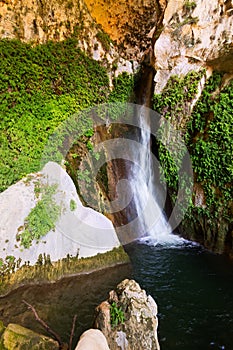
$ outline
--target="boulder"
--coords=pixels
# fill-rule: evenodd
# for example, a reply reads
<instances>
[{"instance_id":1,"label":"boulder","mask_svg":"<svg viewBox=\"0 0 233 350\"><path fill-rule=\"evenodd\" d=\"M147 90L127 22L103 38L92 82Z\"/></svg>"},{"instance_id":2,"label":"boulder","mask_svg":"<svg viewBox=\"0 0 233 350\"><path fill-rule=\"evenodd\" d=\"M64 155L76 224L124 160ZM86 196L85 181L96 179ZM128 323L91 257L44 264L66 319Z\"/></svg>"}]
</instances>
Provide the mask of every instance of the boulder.
<instances>
[{"instance_id":1,"label":"boulder","mask_svg":"<svg viewBox=\"0 0 233 350\"><path fill-rule=\"evenodd\" d=\"M121 246L111 221L101 214L90 208L84 207L79 198L73 181L61 166L53 162L48 162L41 172L30 175L23 179L0 194L0 214L1 218L0 229L0 257L4 259L8 256L13 256L17 259L22 259L22 263L28 260L32 265L37 261L39 254L43 254L50 255L51 261L56 261L70 255L82 257L92 256L109 251L116 247ZM42 237L38 239L34 239L29 247L25 248L18 239L19 235L25 230L25 223L27 218L30 213L42 199L40 191L47 187L55 185L55 192L53 195L53 203L59 208L59 215L54 227ZM44 225L44 220L42 216L40 224Z\"/></svg>"},{"instance_id":2,"label":"boulder","mask_svg":"<svg viewBox=\"0 0 233 350\"><path fill-rule=\"evenodd\" d=\"M75 349L76 350L110 350L108 346L107 340L101 331L96 329L89 329L81 335L80 339Z\"/></svg>"},{"instance_id":3,"label":"boulder","mask_svg":"<svg viewBox=\"0 0 233 350\"><path fill-rule=\"evenodd\" d=\"M9 350L24 350L28 349L39 350L59 350L59 344L54 340L50 338L43 335L38 334L28 329L16 324L9 324L6 328L0 340L0 349Z\"/></svg>"},{"instance_id":4,"label":"boulder","mask_svg":"<svg viewBox=\"0 0 233 350\"><path fill-rule=\"evenodd\" d=\"M94 327L101 330L105 336L111 350L160 350L157 333L158 322L157 315L157 306L153 298L140 288L139 284L132 280L127 279L118 284L117 289L110 292L108 300L100 304L96 309L96 315L94 323ZM116 316L117 310L120 310L121 318L116 322ZM115 309L115 313L111 310L114 304Z\"/></svg>"}]
</instances>

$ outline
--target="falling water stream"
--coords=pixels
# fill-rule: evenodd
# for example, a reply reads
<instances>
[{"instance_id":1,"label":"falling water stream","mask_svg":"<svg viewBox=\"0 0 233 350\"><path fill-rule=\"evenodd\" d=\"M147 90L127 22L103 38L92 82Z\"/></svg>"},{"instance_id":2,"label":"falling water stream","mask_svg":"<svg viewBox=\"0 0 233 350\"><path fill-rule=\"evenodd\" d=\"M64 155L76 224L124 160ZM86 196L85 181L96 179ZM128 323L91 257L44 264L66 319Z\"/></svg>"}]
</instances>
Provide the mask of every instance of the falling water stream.
<instances>
[{"instance_id":1,"label":"falling water stream","mask_svg":"<svg viewBox=\"0 0 233 350\"><path fill-rule=\"evenodd\" d=\"M172 231L167 219L164 209L166 198L166 186L160 182L160 174L159 163L151 149L151 138L150 127L151 117L150 112L144 105L137 109L140 127L139 134L139 141L141 145L136 151L137 155L135 156L136 162L132 164L130 174L133 181L131 181L132 187L132 192L134 192L134 201L137 213L140 218L141 231L143 239L149 240L155 244L183 244L184 240L178 236L171 233Z\"/></svg>"},{"instance_id":2,"label":"falling water stream","mask_svg":"<svg viewBox=\"0 0 233 350\"><path fill-rule=\"evenodd\" d=\"M153 92L154 92L154 68L148 63L149 59L146 59L146 64L142 64L138 85L135 89L135 101L137 105L135 108L135 116L138 121L138 126L137 141L141 145L134 150L135 146L132 144L132 150L134 162L131 165L128 175L131 181L131 190L134 194L133 201L137 215L140 218L139 236L144 239L149 240L155 244L183 244L184 240L176 235L172 233L172 229L168 223L168 220L164 209L166 200L167 192L166 185L160 181L161 175L161 170L159 166L159 162L152 151L151 123L158 123L157 116L151 109Z\"/></svg>"}]
</instances>

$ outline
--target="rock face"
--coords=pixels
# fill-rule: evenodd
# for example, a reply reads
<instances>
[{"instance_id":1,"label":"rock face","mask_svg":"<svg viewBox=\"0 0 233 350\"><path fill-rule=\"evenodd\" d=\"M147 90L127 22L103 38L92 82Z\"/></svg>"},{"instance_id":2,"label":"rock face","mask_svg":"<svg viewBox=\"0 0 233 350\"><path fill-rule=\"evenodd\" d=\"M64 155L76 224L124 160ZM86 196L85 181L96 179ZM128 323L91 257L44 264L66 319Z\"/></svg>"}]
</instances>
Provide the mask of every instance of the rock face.
<instances>
[{"instance_id":1,"label":"rock face","mask_svg":"<svg viewBox=\"0 0 233 350\"><path fill-rule=\"evenodd\" d=\"M109 293L109 298L98 306L96 310L95 327L101 330L107 339L109 346L111 350L159 350L160 348L157 335L158 319L157 321L157 306L154 300L151 296L147 296L145 291L141 289L139 285L133 280L126 279L119 284L116 289ZM111 305L116 305L117 310L121 309L124 314L125 321L115 326L111 325L115 321L111 315L114 311L110 312Z\"/></svg>"},{"instance_id":2,"label":"rock face","mask_svg":"<svg viewBox=\"0 0 233 350\"><path fill-rule=\"evenodd\" d=\"M135 0L116 2L113 0L108 1L102 0L95 1L89 0L67 0L63 1L55 0L48 1L21 0L20 2L16 0L0 1L0 38L16 38L28 42L39 43L43 43L51 40L60 41L72 36L78 37L80 42L80 47L85 51L91 53L94 59L101 60L105 60L111 64L120 58L114 50L108 35L102 33L101 26L112 40L119 44L118 50L131 61L134 60L139 61L144 52L150 45L150 30L155 27L165 8L167 0L151 0L139 1ZM120 71L132 71L132 67L129 61L120 61Z\"/></svg>"},{"instance_id":3,"label":"rock face","mask_svg":"<svg viewBox=\"0 0 233 350\"><path fill-rule=\"evenodd\" d=\"M5 0L0 2L0 38L17 38L34 44L43 43L49 40L63 40L72 36L79 38L79 46L95 59L105 62L113 72L113 75L125 71L133 73L135 65L131 62L120 59L113 46L109 37L102 32L100 25L118 45L118 50L131 60L140 60L145 51L151 44L152 38L154 56L153 61L156 72L155 81L155 92L160 93L172 75L184 76L191 71L198 71L205 67L207 74L200 82L198 95L195 100L185 102L183 109L186 116L191 112L206 83L206 79L211 76L214 70L225 72L219 91L233 78L233 35L233 0L152 0L138 1L134 0L117 2L102 0L67 0L63 1L55 0L48 2L44 0L37 1L33 0ZM215 223L214 236L209 227L209 221L203 218L198 225L194 223L184 226L184 232L188 225L195 234L190 233L188 238L196 238L200 234L200 243L205 242L206 246L221 252L224 245L222 238L218 241L217 232L221 231L223 236L230 235L226 238L232 252L233 233L228 231L228 225L222 217ZM11 239L10 233L5 231L0 241L5 250L1 253L5 256L20 250L14 247L18 243ZM205 206L203 195L194 190L194 203L197 208ZM28 194L30 186L20 186L32 208L35 203L33 197ZM177 117L175 128L185 127L186 119L182 126ZM38 247L43 247L42 251L46 251L47 244L39 243ZM23 212L25 202L23 198L19 197L22 202L21 208ZM14 215L14 208L4 209ZM18 184L13 190L18 194ZM120 67L115 71L117 64L120 60ZM68 214L65 219L70 220ZM21 224L17 224L16 231ZM90 236L86 235L89 242ZM40 253L40 248L35 250ZM54 256L60 256L57 252ZM10 238L10 242L6 241Z\"/></svg>"},{"instance_id":4,"label":"rock face","mask_svg":"<svg viewBox=\"0 0 233 350\"><path fill-rule=\"evenodd\" d=\"M0 1L0 39L17 39L34 44L42 44L50 40L55 41L61 41L71 37L79 38L79 46L82 50L90 55L95 60L104 62L110 68L117 63L120 72L126 71L133 74L133 66L130 62L120 58L110 39L101 29L92 18L84 1L82 0L69 0L61 1L57 0L45 1L23 0L19 1L15 0L9 1Z\"/></svg>"},{"instance_id":5,"label":"rock face","mask_svg":"<svg viewBox=\"0 0 233 350\"><path fill-rule=\"evenodd\" d=\"M33 174L13 185L0 194L0 210L1 216L0 235L1 257L13 256L17 258L21 258L22 262L28 261L33 265L37 260L39 254L49 254L53 262L64 257L68 254L75 256L84 257L96 255L98 253L105 252L119 246L120 244L112 224L105 216L89 208L83 206L77 194L76 189L71 179L62 167L53 162L49 162L43 169L41 173ZM54 205L58 206L59 215L54 228L50 230L47 234L39 239L34 239L30 247L26 248L21 244L17 237L25 230L25 220L33 209L42 199L38 191L44 187L57 186L53 196L54 200ZM41 217L41 223L44 224L45 218Z\"/></svg>"},{"instance_id":6,"label":"rock face","mask_svg":"<svg viewBox=\"0 0 233 350\"><path fill-rule=\"evenodd\" d=\"M4 331L0 340L0 348L6 350L13 350L11 349L18 350L28 349L47 350L59 350L59 345L57 342L50 338L36 333L19 325L15 324L9 324Z\"/></svg>"},{"instance_id":7,"label":"rock face","mask_svg":"<svg viewBox=\"0 0 233 350\"><path fill-rule=\"evenodd\" d=\"M226 72L233 72L233 67L232 63L233 55L233 44L232 40L233 24L233 6L232 1L206 0L197 0L193 1L181 0L172 0L168 2L164 15L162 32L155 44L154 48L155 58L155 67L157 74L155 78L156 82L156 92L160 92L163 88L171 75L185 75L192 70L196 71L203 67L211 67Z\"/></svg>"},{"instance_id":8,"label":"rock face","mask_svg":"<svg viewBox=\"0 0 233 350\"><path fill-rule=\"evenodd\" d=\"M10 1L0 1L0 12L1 16L0 25L1 38L18 38L24 41L32 41L38 43L43 43L49 40L63 40L70 36L75 32L82 31L82 36L85 41L83 41L83 45L90 45L93 38L89 37L90 33L88 27L93 26L93 35L97 30L93 21L87 10L84 2L79 0L61 1L52 0L48 2L46 1L23 0L21 1L14 0Z\"/></svg>"},{"instance_id":9,"label":"rock face","mask_svg":"<svg viewBox=\"0 0 233 350\"><path fill-rule=\"evenodd\" d=\"M104 0L92 1L94 0L86 0L87 7L92 15L96 20L110 36L115 41L120 45L120 49L124 55L131 59L137 59L141 57L150 44L150 39L148 36L151 30L156 24L161 12L161 7L160 3L164 3L165 1L148 0L142 1L135 0L116 2L113 0L108 1Z\"/></svg>"}]
</instances>

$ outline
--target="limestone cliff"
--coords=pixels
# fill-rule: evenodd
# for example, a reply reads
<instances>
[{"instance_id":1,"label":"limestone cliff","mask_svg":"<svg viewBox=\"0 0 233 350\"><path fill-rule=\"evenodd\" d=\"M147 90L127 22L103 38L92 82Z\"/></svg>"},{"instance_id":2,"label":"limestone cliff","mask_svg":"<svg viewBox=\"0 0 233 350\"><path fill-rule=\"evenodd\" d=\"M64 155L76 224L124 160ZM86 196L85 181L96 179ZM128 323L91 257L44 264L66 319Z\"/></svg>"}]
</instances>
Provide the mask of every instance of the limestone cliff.
<instances>
[{"instance_id":1,"label":"limestone cliff","mask_svg":"<svg viewBox=\"0 0 233 350\"><path fill-rule=\"evenodd\" d=\"M182 0L176 1L169 1L164 14L163 29L161 34L156 42L154 47L155 57L155 67L157 71L156 79L156 92L161 91L170 76L175 74L180 75L184 75L193 70L197 71L202 67L217 69L229 73L233 73L233 67L232 63L233 55L233 5L231 0L223 1L215 0L211 1L205 0L195 0L197 1Z\"/></svg>"},{"instance_id":2,"label":"limestone cliff","mask_svg":"<svg viewBox=\"0 0 233 350\"><path fill-rule=\"evenodd\" d=\"M142 1L134 0L117 2L113 0L108 1L104 0L92 1L94 0L85 0L86 3L90 12L97 22L101 24L103 28L117 44L120 44L120 51L129 58L133 58L140 59L144 52L150 45L150 39L149 34L151 30L156 24L160 17L164 6L165 1L149 0Z\"/></svg>"},{"instance_id":3,"label":"limestone cliff","mask_svg":"<svg viewBox=\"0 0 233 350\"><path fill-rule=\"evenodd\" d=\"M18 38L24 41L32 41L36 43L43 43L49 40L63 40L75 33L82 32L83 45L89 45L92 41L93 37L90 36L91 32L89 29L91 26L93 30L93 34L98 30L87 10L83 1L76 0L56 1L58 0L46 1L42 0L38 1L32 0L9 0L0 2L0 26L1 38Z\"/></svg>"},{"instance_id":4,"label":"limestone cliff","mask_svg":"<svg viewBox=\"0 0 233 350\"><path fill-rule=\"evenodd\" d=\"M61 41L71 37L79 39L79 47L95 59L104 63L110 68L118 62L120 71L127 71L132 73L132 65L128 62L121 58L115 49L108 35L103 32L100 25L95 22L88 10L87 6L83 0L67 0L63 1L55 0L48 1L42 0L6 0L0 2L0 39L11 39L15 38L25 42L36 44L42 44L50 41Z\"/></svg>"},{"instance_id":5,"label":"limestone cliff","mask_svg":"<svg viewBox=\"0 0 233 350\"><path fill-rule=\"evenodd\" d=\"M0 38L18 38L25 41L31 41L35 43L43 43L49 40L63 40L73 35L80 38L80 46L86 50L92 50L101 41L108 45L104 49L110 53L109 40L101 34L98 34L101 26L111 39L121 46L121 51L127 56L133 58L139 58L149 46L151 37L156 41L154 46L157 87L157 91L161 91L170 75L177 74L186 74L190 71L206 66L232 73L232 59L233 5L231 0L214 0L210 2L206 0L170 0L122 1L118 4L112 0L108 1L104 0L68 0L64 1L54 0L47 2L43 0L5 0L0 2Z\"/></svg>"},{"instance_id":6,"label":"limestone cliff","mask_svg":"<svg viewBox=\"0 0 233 350\"><path fill-rule=\"evenodd\" d=\"M176 129L181 130L186 139L193 163L194 177L193 208L189 216L182 222L181 229L186 236L200 242L209 248L220 253L225 252L232 255L233 242L231 190L232 178L230 167L232 151L232 132L227 130L232 127L231 97L232 92L233 64L233 6L232 1L190 1L184 0L176 1L170 0L167 5L164 14L162 31L155 43L154 47L156 75L155 80L155 92L161 95L163 107L161 111ZM189 72L199 72L199 76L186 78ZM205 73L200 73L204 67ZM185 78L187 82L183 85ZM172 107L172 98L174 98Z\"/></svg>"}]
</instances>

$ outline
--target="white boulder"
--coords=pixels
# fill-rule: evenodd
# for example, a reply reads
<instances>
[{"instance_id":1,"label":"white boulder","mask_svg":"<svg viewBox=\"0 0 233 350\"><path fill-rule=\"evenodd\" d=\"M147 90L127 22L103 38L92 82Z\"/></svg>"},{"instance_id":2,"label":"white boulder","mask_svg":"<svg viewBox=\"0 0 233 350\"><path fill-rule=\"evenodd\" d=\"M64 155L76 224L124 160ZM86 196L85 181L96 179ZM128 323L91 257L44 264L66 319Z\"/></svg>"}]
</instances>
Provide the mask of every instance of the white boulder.
<instances>
[{"instance_id":1,"label":"white boulder","mask_svg":"<svg viewBox=\"0 0 233 350\"><path fill-rule=\"evenodd\" d=\"M93 256L99 253L103 253L121 245L119 241L111 221L101 214L90 208L84 207L79 198L72 180L63 168L54 162L50 162L45 165L42 171L31 175L8 188L7 190L0 194L0 258L5 259L9 254L17 258L21 258L23 262L28 260L32 265L37 261L39 254L49 254L52 261L56 261L68 255L83 257ZM53 196L54 202L60 208L59 216L54 229L49 232L38 240L34 240L29 248L24 248L16 238L18 233L23 231L25 220L31 211L36 205L40 199L35 190L40 186L51 186L56 185L56 191Z\"/></svg>"}]
</instances>

